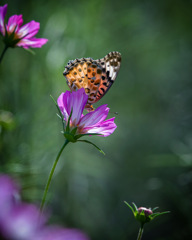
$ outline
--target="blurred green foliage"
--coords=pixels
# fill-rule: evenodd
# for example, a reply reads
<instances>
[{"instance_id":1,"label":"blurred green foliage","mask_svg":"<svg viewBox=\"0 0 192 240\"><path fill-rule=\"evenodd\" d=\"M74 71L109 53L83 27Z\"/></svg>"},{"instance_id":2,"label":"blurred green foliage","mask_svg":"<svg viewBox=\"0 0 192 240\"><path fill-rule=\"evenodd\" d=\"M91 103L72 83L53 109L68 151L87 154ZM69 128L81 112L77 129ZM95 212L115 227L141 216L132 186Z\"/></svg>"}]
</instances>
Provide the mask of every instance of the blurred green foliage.
<instances>
[{"instance_id":1,"label":"blurred green foliage","mask_svg":"<svg viewBox=\"0 0 192 240\"><path fill-rule=\"evenodd\" d=\"M64 140L61 133L62 127L56 114L57 110L49 94L55 98L68 89L65 78L61 75L68 60L83 57L101 58L111 51L119 51L122 55L122 64L118 77L110 90L97 106L107 103L111 110L110 117L114 116L113 112L118 112L115 121L118 127L110 137L104 138L95 136L90 139L103 149L107 156L103 156L91 146L83 143L71 144L64 151L59 162L51 185L47 207L53 212L52 222L67 226L80 228L88 233L93 240L114 240L135 239L139 226L126 206L124 200L130 203L134 201L138 207L152 207L159 206L160 211L170 210L170 213L146 225L143 239L172 240L183 240L192 238L192 221L191 217L192 201L192 42L192 1L168 0L157 1L149 0L129 0L115 1L109 0L71 1L3 0L1 6L8 2L7 17L16 14L23 14L24 23L34 20L41 23L41 29L37 36L50 39L48 43L40 49L34 49L35 56L20 48L8 49L0 67L0 170L16 177L23 187L23 196L25 200L40 203L47 178L54 160ZM0 41L0 52L4 46Z\"/></svg>"}]
</instances>

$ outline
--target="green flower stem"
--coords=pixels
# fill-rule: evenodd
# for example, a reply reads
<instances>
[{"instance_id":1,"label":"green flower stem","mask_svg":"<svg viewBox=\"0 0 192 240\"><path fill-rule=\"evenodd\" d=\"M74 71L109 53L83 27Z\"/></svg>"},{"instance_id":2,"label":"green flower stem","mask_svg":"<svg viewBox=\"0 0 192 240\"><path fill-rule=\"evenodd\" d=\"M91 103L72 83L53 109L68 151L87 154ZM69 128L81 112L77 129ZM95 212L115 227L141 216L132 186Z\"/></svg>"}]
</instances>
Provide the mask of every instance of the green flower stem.
<instances>
[{"instance_id":1,"label":"green flower stem","mask_svg":"<svg viewBox=\"0 0 192 240\"><path fill-rule=\"evenodd\" d=\"M43 210L43 209L46 199L47 194L52 178L53 174L59 159L61 154L66 146L69 142L66 138L66 140L59 152L56 158L50 173L46 186L44 192L40 208L41 213Z\"/></svg>"},{"instance_id":2,"label":"green flower stem","mask_svg":"<svg viewBox=\"0 0 192 240\"><path fill-rule=\"evenodd\" d=\"M5 46L0 57L0 64L2 60L4 55L8 48L8 46L6 44Z\"/></svg>"},{"instance_id":3,"label":"green flower stem","mask_svg":"<svg viewBox=\"0 0 192 240\"><path fill-rule=\"evenodd\" d=\"M140 227L138 235L137 240L141 240L143 232L144 229L142 225L140 226L142 227Z\"/></svg>"}]
</instances>

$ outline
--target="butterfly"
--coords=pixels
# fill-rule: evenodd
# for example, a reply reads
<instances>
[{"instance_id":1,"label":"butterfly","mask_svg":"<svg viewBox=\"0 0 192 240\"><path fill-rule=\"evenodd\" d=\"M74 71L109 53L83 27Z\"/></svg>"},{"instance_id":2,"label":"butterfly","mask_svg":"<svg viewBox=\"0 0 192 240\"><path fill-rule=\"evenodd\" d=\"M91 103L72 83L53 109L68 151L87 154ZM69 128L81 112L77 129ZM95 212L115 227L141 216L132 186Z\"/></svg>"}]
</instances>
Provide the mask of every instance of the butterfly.
<instances>
[{"instance_id":1,"label":"butterfly","mask_svg":"<svg viewBox=\"0 0 192 240\"><path fill-rule=\"evenodd\" d=\"M103 58L95 60L91 58L84 58L72 60L69 61L63 73L67 81L67 83L71 91L76 91L81 88L85 88L85 92L88 96L88 100L86 104L85 109L89 112L94 110L92 105L101 99L107 92L110 88L114 82L116 78L120 68L121 60L121 53L114 51L109 53Z\"/></svg>"}]
</instances>

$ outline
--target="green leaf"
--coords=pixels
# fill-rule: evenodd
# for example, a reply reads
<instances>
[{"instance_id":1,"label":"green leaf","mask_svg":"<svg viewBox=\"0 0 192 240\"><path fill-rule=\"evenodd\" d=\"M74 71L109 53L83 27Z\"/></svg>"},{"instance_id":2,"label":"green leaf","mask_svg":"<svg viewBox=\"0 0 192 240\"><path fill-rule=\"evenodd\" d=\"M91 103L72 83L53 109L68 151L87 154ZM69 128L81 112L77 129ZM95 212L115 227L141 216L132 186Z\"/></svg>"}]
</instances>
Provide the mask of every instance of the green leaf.
<instances>
[{"instance_id":1,"label":"green leaf","mask_svg":"<svg viewBox=\"0 0 192 240\"><path fill-rule=\"evenodd\" d=\"M84 142L92 145L100 151L98 152L100 152L104 155L106 154L97 146L93 143L87 140L77 140L80 142Z\"/></svg>"}]
</instances>

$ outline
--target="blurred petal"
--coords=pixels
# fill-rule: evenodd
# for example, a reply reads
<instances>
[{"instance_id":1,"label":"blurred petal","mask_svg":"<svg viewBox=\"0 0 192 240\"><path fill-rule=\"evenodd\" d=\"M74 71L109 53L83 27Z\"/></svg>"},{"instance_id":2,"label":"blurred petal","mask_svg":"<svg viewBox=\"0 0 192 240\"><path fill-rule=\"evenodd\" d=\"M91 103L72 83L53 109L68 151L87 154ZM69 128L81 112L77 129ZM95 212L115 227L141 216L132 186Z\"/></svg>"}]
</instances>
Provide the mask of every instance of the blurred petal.
<instances>
[{"instance_id":1,"label":"blurred petal","mask_svg":"<svg viewBox=\"0 0 192 240\"><path fill-rule=\"evenodd\" d=\"M9 239L22 240L26 240L31 239L42 226L45 221L45 220L44 216L40 215L39 209L36 206L22 203L14 207L4 219L4 220L1 225L1 228L4 236Z\"/></svg>"},{"instance_id":2,"label":"blurred petal","mask_svg":"<svg viewBox=\"0 0 192 240\"><path fill-rule=\"evenodd\" d=\"M11 33L15 31L16 32L18 32L19 27L23 24L23 22L22 15L14 15L10 17L8 21L8 24L6 26L7 29L6 29L8 33Z\"/></svg>"},{"instance_id":3,"label":"blurred petal","mask_svg":"<svg viewBox=\"0 0 192 240\"><path fill-rule=\"evenodd\" d=\"M47 218L43 215L35 205L20 202L14 205L6 211L6 214L2 215L2 211L4 213L5 205L13 198L14 194L19 192L18 186L15 183L9 176L5 175L0 175L0 236L1 239L20 240L89 240L88 236L80 230L76 229L66 229L59 226L55 226L51 225L46 227L45 225ZM64 93L60 96L63 97Z\"/></svg>"},{"instance_id":4,"label":"blurred petal","mask_svg":"<svg viewBox=\"0 0 192 240\"><path fill-rule=\"evenodd\" d=\"M40 38L34 38L28 39L24 38L20 40L16 45L20 47L26 48L26 49L30 47L35 48L41 48L42 46L43 45L47 43L48 39Z\"/></svg>"},{"instance_id":5,"label":"blurred petal","mask_svg":"<svg viewBox=\"0 0 192 240\"><path fill-rule=\"evenodd\" d=\"M30 39L32 37L37 34L40 28L40 23L38 22L32 21L28 23L23 26L19 29L18 33L20 37L25 37L26 39Z\"/></svg>"},{"instance_id":6,"label":"blurred petal","mask_svg":"<svg viewBox=\"0 0 192 240\"><path fill-rule=\"evenodd\" d=\"M0 7L0 32L4 35L5 35L4 22L5 16L7 12L7 8L8 4L3 5L5 6Z\"/></svg>"},{"instance_id":7,"label":"blurred petal","mask_svg":"<svg viewBox=\"0 0 192 240\"><path fill-rule=\"evenodd\" d=\"M65 229L58 226L51 226L46 228L42 231L36 236L35 235L35 240L89 240L89 239L86 234L85 234L79 230L75 229Z\"/></svg>"},{"instance_id":8,"label":"blurred petal","mask_svg":"<svg viewBox=\"0 0 192 240\"><path fill-rule=\"evenodd\" d=\"M0 220L2 219L4 215L15 203L19 196L19 188L17 185L9 176L5 175L0 175L0 211Z\"/></svg>"}]
</instances>

